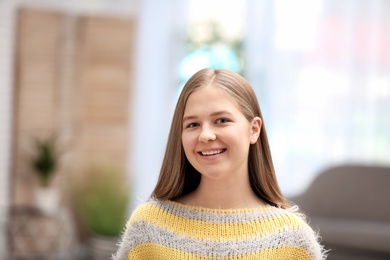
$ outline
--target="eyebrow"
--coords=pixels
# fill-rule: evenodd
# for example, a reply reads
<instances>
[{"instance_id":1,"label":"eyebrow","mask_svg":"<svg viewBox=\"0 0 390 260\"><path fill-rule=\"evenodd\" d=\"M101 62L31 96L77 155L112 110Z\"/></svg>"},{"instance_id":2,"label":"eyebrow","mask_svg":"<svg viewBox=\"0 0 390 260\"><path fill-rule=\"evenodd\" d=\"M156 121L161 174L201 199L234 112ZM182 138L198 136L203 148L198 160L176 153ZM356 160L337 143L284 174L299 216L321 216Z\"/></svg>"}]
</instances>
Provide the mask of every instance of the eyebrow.
<instances>
[{"instance_id":1,"label":"eyebrow","mask_svg":"<svg viewBox=\"0 0 390 260\"><path fill-rule=\"evenodd\" d=\"M227 114L228 115L233 115L227 110L223 110L221 111L217 111L210 114L210 116L215 116ZM187 120L197 119L199 117L195 116L190 116L192 115L183 117L183 122Z\"/></svg>"}]
</instances>

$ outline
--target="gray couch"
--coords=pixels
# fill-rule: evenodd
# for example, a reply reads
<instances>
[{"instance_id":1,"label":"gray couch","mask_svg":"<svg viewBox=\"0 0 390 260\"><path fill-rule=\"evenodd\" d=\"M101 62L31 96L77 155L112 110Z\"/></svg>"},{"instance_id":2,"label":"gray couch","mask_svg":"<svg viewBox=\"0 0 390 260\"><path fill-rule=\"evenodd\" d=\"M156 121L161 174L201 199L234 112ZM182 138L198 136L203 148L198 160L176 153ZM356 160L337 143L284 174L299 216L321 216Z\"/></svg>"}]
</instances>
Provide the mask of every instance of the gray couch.
<instances>
[{"instance_id":1,"label":"gray couch","mask_svg":"<svg viewBox=\"0 0 390 260\"><path fill-rule=\"evenodd\" d=\"M390 259L390 167L361 165L345 165L333 167L323 171L313 182L305 192L298 196L288 199L297 204L307 216L311 226L319 232L326 249L331 250L327 259L332 260L350 259L359 260L365 259L369 260Z\"/></svg>"}]
</instances>

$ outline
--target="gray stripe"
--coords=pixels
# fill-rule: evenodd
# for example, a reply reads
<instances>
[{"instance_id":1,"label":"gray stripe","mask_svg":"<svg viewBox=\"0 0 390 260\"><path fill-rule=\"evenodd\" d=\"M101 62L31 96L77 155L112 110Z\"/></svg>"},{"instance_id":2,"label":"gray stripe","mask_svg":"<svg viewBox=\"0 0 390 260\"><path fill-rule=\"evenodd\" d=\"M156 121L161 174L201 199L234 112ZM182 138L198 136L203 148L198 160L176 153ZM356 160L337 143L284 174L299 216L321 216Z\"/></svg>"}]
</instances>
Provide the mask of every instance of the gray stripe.
<instances>
[{"instance_id":1,"label":"gray stripe","mask_svg":"<svg viewBox=\"0 0 390 260\"><path fill-rule=\"evenodd\" d=\"M226 257L239 256L245 254L276 247L287 246L293 246L302 248L308 251L315 259L319 259L313 255L315 251L316 240L314 235L310 233L307 229L303 227L294 229L292 228L286 228L276 233L270 234L263 237L259 237L234 241L224 241L198 240L193 238L187 237L173 233L148 223L140 221L141 222L134 223L132 227L129 227L127 235L125 234L123 242L128 250L144 243L151 243L160 245L205 257Z\"/></svg>"},{"instance_id":2,"label":"gray stripe","mask_svg":"<svg viewBox=\"0 0 390 260\"><path fill-rule=\"evenodd\" d=\"M263 208L255 209L244 212L230 211L232 212L227 211L224 214L223 211L217 211L213 212L213 210L207 211L200 210L199 208L187 208L181 207L170 201L162 201L151 199L147 202L150 204L156 206L160 208L164 211L174 215L182 218L196 220L213 223L243 223L252 221L257 220L262 220L286 215L291 214L291 212L268 205Z\"/></svg>"}]
</instances>

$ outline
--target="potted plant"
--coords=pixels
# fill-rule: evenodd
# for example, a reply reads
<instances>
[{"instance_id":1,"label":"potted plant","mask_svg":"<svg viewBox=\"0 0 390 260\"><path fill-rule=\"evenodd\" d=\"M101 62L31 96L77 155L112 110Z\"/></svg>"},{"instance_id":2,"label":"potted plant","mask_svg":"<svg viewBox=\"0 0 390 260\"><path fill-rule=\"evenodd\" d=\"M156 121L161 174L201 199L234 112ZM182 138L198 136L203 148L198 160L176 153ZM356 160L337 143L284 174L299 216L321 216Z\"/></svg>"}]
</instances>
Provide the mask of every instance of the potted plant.
<instances>
[{"instance_id":1,"label":"potted plant","mask_svg":"<svg viewBox=\"0 0 390 260\"><path fill-rule=\"evenodd\" d=\"M34 152L30 159L30 165L32 169L36 174L38 178L39 184L35 192L37 207L42 211L49 214L53 213L57 210L59 198L58 190L52 186L50 182L58 167L60 158L60 153L56 138L54 137L50 137L45 139L34 138Z\"/></svg>"},{"instance_id":2,"label":"potted plant","mask_svg":"<svg viewBox=\"0 0 390 260\"><path fill-rule=\"evenodd\" d=\"M74 194L74 200L78 216L89 232L91 251L94 259L108 259L116 250L118 241L124 228L127 217L127 210L129 198L129 189L123 174L113 166L105 165L93 165L85 173L83 180L79 180L74 186L75 190Z\"/></svg>"}]
</instances>

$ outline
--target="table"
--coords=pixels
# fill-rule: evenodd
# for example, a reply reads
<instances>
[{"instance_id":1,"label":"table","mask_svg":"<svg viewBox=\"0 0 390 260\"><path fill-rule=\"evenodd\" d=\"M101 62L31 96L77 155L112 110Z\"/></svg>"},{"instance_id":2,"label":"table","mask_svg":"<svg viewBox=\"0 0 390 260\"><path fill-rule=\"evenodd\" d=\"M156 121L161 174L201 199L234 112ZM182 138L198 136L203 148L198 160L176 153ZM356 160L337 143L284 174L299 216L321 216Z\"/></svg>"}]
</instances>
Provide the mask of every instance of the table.
<instances>
[{"instance_id":1,"label":"table","mask_svg":"<svg viewBox=\"0 0 390 260\"><path fill-rule=\"evenodd\" d=\"M75 246L74 223L69 210L65 208L61 208L57 213L48 215L41 212L37 209L32 207L16 207L11 209L10 216L10 224L8 228L9 236L10 253L11 259L74 259L73 255L75 250Z\"/></svg>"}]
</instances>

